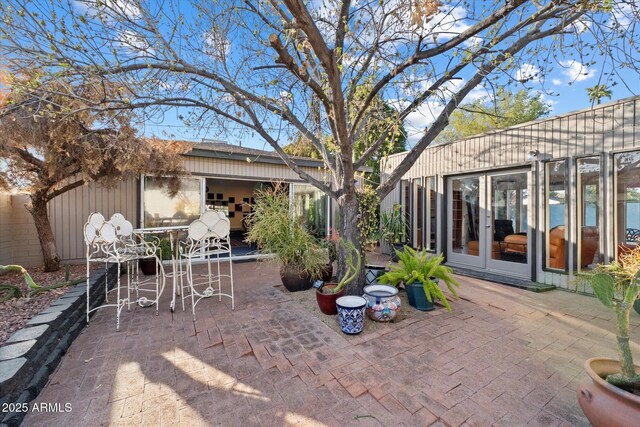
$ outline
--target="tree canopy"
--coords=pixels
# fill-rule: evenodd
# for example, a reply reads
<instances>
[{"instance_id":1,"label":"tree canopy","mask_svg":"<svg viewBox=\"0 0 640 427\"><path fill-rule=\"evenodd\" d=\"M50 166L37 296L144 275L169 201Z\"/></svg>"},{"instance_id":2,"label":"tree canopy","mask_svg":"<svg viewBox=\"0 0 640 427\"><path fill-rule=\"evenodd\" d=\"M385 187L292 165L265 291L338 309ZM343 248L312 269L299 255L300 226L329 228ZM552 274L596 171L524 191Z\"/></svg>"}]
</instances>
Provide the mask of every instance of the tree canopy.
<instances>
[{"instance_id":1,"label":"tree canopy","mask_svg":"<svg viewBox=\"0 0 640 427\"><path fill-rule=\"evenodd\" d=\"M436 140L443 142L452 141L498 129L502 129L511 126L539 119L549 114L551 107L549 103L544 102L540 93L529 94L528 90L522 89L514 93L501 87L493 98L483 97L470 103L462 105L452 113L448 125Z\"/></svg>"},{"instance_id":2,"label":"tree canopy","mask_svg":"<svg viewBox=\"0 0 640 427\"><path fill-rule=\"evenodd\" d=\"M306 3L301 0L191 0L140 1L136 0L5 0L0 3L0 53L14 70L40 66L54 79L63 76L103 78L117 83L125 90L101 100L102 109L141 110L151 119L177 108L187 126L230 134L252 134L266 142L299 177L320 189L337 201L340 210L341 236L356 243L358 210L355 174L383 145L392 129L387 128L357 157L356 146L369 118L375 114L375 99L382 99L397 109L397 122L429 110L434 119L422 124L406 156L376 190L378 197L386 196L449 122L449 117L477 86L495 87L541 81L555 68L570 71L579 81L588 66L598 61L610 72L603 78L603 85L619 78L632 92L633 86L618 77L620 72L636 72L639 61L637 24L639 7L635 1L587 0L512 0L507 2L458 0L365 1L333 0ZM317 179L305 172L282 148L297 135L304 135L320 154L327 171L325 179Z\"/></svg>"},{"instance_id":3,"label":"tree canopy","mask_svg":"<svg viewBox=\"0 0 640 427\"><path fill-rule=\"evenodd\" d=\"M86 100L99 100L119 90L118 85L109 85L102 81L99 85L90 80L73 87L65 87L61 81L47 81L44 75L34 71L19 79L6 81L10 91L5 93L0 101L0 187L29 194L31 202L27 207L34 218L41 239L46 271L56 270L59 263L47 214L47 203L57 196L89 182L98 181L104 186L109 186L126 177L137 177L144 173L160 176L167 175L175 179L170 180L173 190L179 184L176 178L184 172L180 155L190 149L189 144L151 139L143 141L138 137L131 112L112 110L92 110ZM69 97L70 92L75 94L75 98Z\"/></svg>"}]
</instances>

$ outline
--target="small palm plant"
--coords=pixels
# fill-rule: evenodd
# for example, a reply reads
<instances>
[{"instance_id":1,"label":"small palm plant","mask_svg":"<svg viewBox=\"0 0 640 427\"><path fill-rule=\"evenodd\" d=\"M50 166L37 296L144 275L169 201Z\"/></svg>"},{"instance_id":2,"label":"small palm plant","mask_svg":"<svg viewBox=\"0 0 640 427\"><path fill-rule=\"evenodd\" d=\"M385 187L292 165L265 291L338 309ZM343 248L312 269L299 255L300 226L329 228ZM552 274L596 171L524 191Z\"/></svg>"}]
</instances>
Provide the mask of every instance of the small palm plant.
<instances>
[{"instance_id":1,"label":"small palm plant","mask_svg":"<svg viewBox=\"0 0 640 427\"><path fill-rule=\"evenodd\" d=\"M636 373L629 341L629 315L634 303L640 294L640 245L634 249L620 256L620 261L615 261L608 265L598 265L593 273L584 276L591 284L595 294L602 304L615 311L617 323L617 340L619 360L621 368L621 373L608 375L606 379L609 383L622 388L631 389L640 389L640 375Z\"/></svg>"},{"instance_id":2,"label":"small palm plant","mask_svg":"<svg viewBox=\"0 0 640 427\"><path fill-rule=\"evenodd\" d=\"M435 278L445 283L450 292L457 298L457 294L455 288L460 285L453 277L451 268L442 265L444 258L442 254L435 256L429 256L425 250L418 251L406 246L403 251L395 251L399 259L399 264L390 266L390 271L379 277L378 282L382 284L390 284L397 287L400 283L408 284L418 282L422 283L426 297L431 303L437 298L447 310L451 311L450 305L445 295L435 280Z\"/></svg>"}]
</instances>

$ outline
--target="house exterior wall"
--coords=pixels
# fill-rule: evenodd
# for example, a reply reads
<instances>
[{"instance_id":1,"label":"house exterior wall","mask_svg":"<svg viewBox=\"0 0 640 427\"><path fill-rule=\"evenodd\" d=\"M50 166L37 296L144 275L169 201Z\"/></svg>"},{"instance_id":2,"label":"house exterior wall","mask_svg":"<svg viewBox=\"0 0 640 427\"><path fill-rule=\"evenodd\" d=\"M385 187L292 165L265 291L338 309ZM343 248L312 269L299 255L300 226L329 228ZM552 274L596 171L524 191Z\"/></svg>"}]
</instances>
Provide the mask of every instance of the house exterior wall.
<instances>
[{"instance_id":1,"label":"house exterior wall","mask_svg":"<svg viewBox=\"0 0 640 427\"><path fill-rule=\"evenodd\" d=\"M603 157L603 187L607 198L603 214L605 220L603 232L609 236L613 236L613 221L605 219L613 218L613 200L612 153L640 148L640 96L535 122L526 123L506 129L427 148L408 172L403 177L403 181L419 177L437 176L438 186L438 230L442 231L447 219L443 207L446 180L449 176L519 167L531 169L532 177L529 188L534 191L535 200L541 201L533 213L536 244L539 249L543 248L545 204L544 182L544 164L549 160L568 159L569 189L575 188L576 178L576 157L594 155ZM563 287L571 286L573 272L569 269L569 275L543 271L543 251L538 249L535 260L537 281ZM397 167L406 154L401 153L387 158L382 165L383 180ZM392 205L400 201L400 182L382 202L381 210L389 210ZM606 239L604 251L605 259L613 259L615 248L611 239ZM439 234L437 252L446 252L446 241ZM527 160L528 153L534 150L540 151L536 160ZM569 241L576 241L575 230L569 229ZM573 245L569 245L568 261L573 259ZM569 209L575 209L575 200L571 200Z\"/></svg>"},{"instance_id":2,"label":"house exterior wall","mask_svg":"<svg viewBox=\"0 0 640 427\"><path fill-rule=\"evenodd\" d=\"M92 183L78 187L57 197L48 204L49 216L56 241L59 256L66 261L79 261L84 259L86 249L83 236L83 227L89 215L93 212L101 212L107 219L115 213L121 213L135 225L139 226L140 208L139 194L141 182L137 179L129 179L119 183L113 188L106 188ZM4 194L0 193L0 264L18 263L31 267L42 265L42 256L36 230L30 215L24 207L28 196ZM255 156L247 156L251 161L187 155L184 160L185 169L196 176L206 176L266 181L277 180L300 182L300 178L284 164L256 161ZM319 180L325 180L325 171L317 167L303 167L302 169Z\"/></svg>"}]
</instances>

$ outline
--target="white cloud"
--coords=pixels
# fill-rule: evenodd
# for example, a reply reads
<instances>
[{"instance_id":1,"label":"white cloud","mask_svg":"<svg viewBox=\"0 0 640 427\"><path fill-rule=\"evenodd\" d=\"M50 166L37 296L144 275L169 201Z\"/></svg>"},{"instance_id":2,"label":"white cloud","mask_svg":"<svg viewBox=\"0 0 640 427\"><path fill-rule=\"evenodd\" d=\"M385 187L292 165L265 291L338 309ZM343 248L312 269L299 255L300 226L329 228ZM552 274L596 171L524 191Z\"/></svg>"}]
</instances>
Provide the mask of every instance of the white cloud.
<instances>
[{"instance_id":1,"label":"white cloud","mask_svg":"<svg viewBox=\"0 0 640 427\"><path fill-rule=\"evenodd\" d=\"M594 77L597 72L597 70L584 65L578 61L572 60L568 60L564 61L560 61L560 65L565 68L562 71L563 74L568 77L569 82L579 82L587 80Z\"/></svg>"},{"instance_id":2,"label":"white cloud","mask_svg":"<svg viewBox=\"0 0 640 427\"><path fill-rule=\"evenodd\" d=\"M204 52L208 55L219 61L224 62L228 56L231 49L231 43L228 38L222 35L217 32L212 31L204 33L203 38L203 44Z\"/></svg>"},{"instance_id":3,"label":"white cloud","mask_svg":"<svg viewBox=\"0 0 640 427\"><path fill-rule=\"evenodd\" d=\"M536 82L540 80L541 69L533 64L525 63L516 71L515 79L521 82L525 82L529 81Z\"/></svg>"},{"instance_id":4,"label":"white cloud","mask_svg":"<svg viewBox=\"0 0 640 427\"><path fill-rule=\"evenodd\" d=\"M96 17L100 14L104 14L110 19L125 18L131 20L137 20L142 13L134 1L130 0L74 0L74 5L82 12L87 14L92 17Z\"/></svg>"},{"instance_id":5,"label":"white cloud","mask_svg":"<svg viewBox=\"0 0 640 427\"><path fill-rule=\"evenodd\" d=\"M552 80L552 84L558 86L563 84L563 81L561 79L553 78Z\"/></svg>"},{"instance_id":6,"label":"white cloud","mask_svg":"<svg viewBox=\"0 0 640 427\"><path fill-rule=\"evenodd\" d=\"M465 21L467 17L467 11L464 7L460 6L453 7L449 6L442 6L437 14L432 17L429 21L425 23L422 33L426 35L430 35L435 38L437 42L442 42L450 39L470 28L470 24Z\"/></svg>"},{"instance_id":7,"label":"white cloud","mask_svg":"<svg viewBox=\"0 0 640 427\"><path fill-rule=\"evenodd\" d=\"M640 20L640 3L634 1L622 2L618 1L614 3L612 11L613 16L618 25L624 29L628 29L632 22Z\"/></svg>"},{"instance_id":8,"label":"white cloud","mask_svg":"<svg viewBox=\"0 0 640 427\"><path fill-rule=\"evenodd\" d=\"M146 38L141 35L129 30L125 30L118 33L118 44L133 53L138 55L147 56L153 55L155 52L151 46Z\"/></svg>"}]
</instances>

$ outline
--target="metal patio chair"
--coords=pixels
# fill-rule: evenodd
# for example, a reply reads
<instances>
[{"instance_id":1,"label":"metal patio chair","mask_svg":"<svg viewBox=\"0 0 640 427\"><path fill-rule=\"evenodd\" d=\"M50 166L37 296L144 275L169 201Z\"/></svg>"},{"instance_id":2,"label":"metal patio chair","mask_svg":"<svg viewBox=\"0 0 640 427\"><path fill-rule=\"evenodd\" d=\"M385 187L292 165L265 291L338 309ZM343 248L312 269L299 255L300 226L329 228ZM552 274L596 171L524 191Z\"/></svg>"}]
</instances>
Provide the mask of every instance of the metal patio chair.
<instances>
[{"instance_id":1,"label":"metal patio chair","mask_svg":"<svg viewBox=\"0 0 640 427\"><path fill-rule=\"evenodd\" d=\"M199 219L192 222L189 227L187 240L181 244L180 250L182 259L186 260L187 281L189 288L189 295L182 289L183 306L184 308L184 298L191 297L193 317L195 321L195 306L203 299L218 295L220 302L223 296L231 299L232 309L234 309L233 269L231 257L230 224L228 217L214 211L206 211ZM194 261L206 258L207 271L203 274L194 274L193 267ZM229 264L229 274L221 274L220 262L225 262L224 257ZM222 280L227 278L230 282L229 294L222 291ZM206 286L202 291L197 289Z\"/></svg>"}]
</instances>

